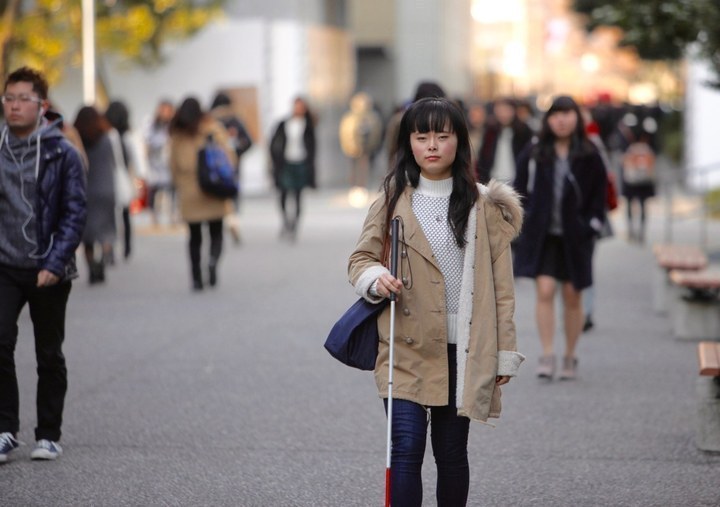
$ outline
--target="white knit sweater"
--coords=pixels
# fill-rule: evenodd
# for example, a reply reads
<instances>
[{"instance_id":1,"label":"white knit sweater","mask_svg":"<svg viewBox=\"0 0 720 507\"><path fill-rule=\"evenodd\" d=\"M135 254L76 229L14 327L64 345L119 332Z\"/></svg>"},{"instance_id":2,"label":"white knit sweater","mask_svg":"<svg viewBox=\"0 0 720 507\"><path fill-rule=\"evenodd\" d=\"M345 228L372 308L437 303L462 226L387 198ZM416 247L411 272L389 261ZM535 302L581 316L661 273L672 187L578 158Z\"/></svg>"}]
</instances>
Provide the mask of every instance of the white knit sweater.
<instances>
[{"instance_id":1,"label":"white knit sweater","mask_svg":"<svg viewBox=\"0 0 720 507\"><path fill-rule=\"evenodd\" d=\"M457 344L457 318L462 280L465 249L458 246L448 220L449 205L453 182L452 178L441 180L429 180L420 175L420 181L412 197L412 208L431 247L444 278L447 318L448 343Z\"/></svg>"}]
</instances>

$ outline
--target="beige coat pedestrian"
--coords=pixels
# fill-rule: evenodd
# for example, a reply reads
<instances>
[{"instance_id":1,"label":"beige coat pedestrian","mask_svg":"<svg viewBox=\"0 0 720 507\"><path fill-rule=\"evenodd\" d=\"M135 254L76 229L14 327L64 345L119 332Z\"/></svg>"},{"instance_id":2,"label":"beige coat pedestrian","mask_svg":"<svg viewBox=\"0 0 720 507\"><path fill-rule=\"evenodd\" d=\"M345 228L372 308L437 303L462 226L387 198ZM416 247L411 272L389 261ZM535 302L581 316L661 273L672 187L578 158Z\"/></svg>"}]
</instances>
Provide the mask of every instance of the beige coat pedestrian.
<instances>
[{"instance_id":1,"label":"beige coat pedestrian","mask_svg":"<svg viewBox=\"0 0 720 507\"><path fill-rule=\"evenodd\" d=\"M469 217L458 321L457 363L458 369L456 400L459 415L484 422L490 417L499 417L501 389L496 385L496 375L514 376L524 357L516 351L516 334L513 318L515 302L510 242L519 232L522 221L522 210L517 195L509 186L493 181L487 187L480 185L480 197ZM398 275L409 289L403 289L396 304L395 343L394 397L415 402L424 406L448 406L449 381L447 349L447 323L443 276L431 248L411 208L412 187L408 186L398 201L394 214L402 217L404 224L404 238ZM386 270L380 262L386 230L384 196L380 196L370 209L357 245L349 260L349 277L357 292L370 301L379 302L366 292L375 279ZM375 377L380 396L387 397L390 307L383 311L378 320L380 339Z\"/></svg>"},{"instance_id":2,"label":"beige coat pedestrian","mask_svg":"<svg viewBox=\"0 0 720 507\"><path fill-rule=\"evenodd\" d=\"M198 153L205 143L208 135L212 134L216 142L225 148L226 152L232 163L236 164L236 156L230 145L227 133L219 122L208 116L201 121L198 133L194 136L177 133L172 134L170 138L170 167L174 183L178 194L180 214L183 220L189 223L220 219L233 212L231 200L214 197L207 194L200 189L197 177L197 161Z\"/></svg>"}]
</instances>

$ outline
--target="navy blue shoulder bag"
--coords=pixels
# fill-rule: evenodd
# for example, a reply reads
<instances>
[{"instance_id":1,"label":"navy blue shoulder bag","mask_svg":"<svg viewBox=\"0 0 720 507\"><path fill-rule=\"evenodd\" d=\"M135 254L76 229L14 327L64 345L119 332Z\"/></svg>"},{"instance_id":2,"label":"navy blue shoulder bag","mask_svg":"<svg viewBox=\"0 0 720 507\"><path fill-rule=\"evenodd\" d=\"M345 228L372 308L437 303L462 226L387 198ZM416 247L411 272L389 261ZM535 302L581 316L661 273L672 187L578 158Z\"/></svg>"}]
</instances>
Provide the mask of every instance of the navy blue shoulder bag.
<instances>
[{"instance_id":1,"label":"navy blue shoulder bag","mask_svg":"<svg viewBox=\"0 0 720 507\"><path fill-rule=\"evenodd\" d=\"M343 314L330 331L324 345L330 354L341 362L348 366L368 371L374 370L377 356L379 336L377 326L377 317L388 304L387 298L377 304L367 302L364 298L360 298Z\"/></svg>"}]
</instances>

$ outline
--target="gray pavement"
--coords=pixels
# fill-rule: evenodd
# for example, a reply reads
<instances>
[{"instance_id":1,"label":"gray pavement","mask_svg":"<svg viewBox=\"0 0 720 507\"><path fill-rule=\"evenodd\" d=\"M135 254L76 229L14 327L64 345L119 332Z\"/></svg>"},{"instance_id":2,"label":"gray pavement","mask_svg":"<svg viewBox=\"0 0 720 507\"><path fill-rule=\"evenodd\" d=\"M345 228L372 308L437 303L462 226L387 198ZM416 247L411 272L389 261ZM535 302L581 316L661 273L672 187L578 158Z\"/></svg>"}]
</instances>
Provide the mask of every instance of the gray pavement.
<instances>
[{"instance_id":1,"label":"gray pavement","mask_svg":"<svg viewBox=\"0 0 720 507\"><path fill-rule=\"evenodd\" d=\"M85 275L74 286L68 313L66 348L70 386L66 404L62 458L54 463L30 462L36 375L28 311L22 313L17 359L21 393L21 440L27 442L0 470L0 506L375 506L383 503L386 420L370 374L343 367L324 351L322 344L331 324L355 298L346 279L346 260L355 243L366 211L349 208L340 192L309 193L299 241L294 246L278 241L279 223L273 199L251 198L243 206L243 246L226 245L219 288L199 294L190 293L183 229L160 233L141 226L132 260L110 269L106 286L88 287ZM530 280L517 281L519 349L529 357L519 376L504 389L504 412L495 429L474 423L470 433L471 506L720 506L720 456L701 453L694 444L696 361L695 344L672 339L669 320L652 312L651 286L653 259L650 249L625 242L621 209L614 215L617 237L601 242L596 258L596 328L581 338L578 381L541 383L533 376L539 350L533 315L534 288ZM426 505L434 505L434 462L429 445L424 472ZM648 244L662 238L661 205L654 205ZM675 240L694 240L696 223L689 220L676 226ZM720 238L716 223L709 238ZM562 355L562 339L555 349Z\"/></svg>"}]
</instances>

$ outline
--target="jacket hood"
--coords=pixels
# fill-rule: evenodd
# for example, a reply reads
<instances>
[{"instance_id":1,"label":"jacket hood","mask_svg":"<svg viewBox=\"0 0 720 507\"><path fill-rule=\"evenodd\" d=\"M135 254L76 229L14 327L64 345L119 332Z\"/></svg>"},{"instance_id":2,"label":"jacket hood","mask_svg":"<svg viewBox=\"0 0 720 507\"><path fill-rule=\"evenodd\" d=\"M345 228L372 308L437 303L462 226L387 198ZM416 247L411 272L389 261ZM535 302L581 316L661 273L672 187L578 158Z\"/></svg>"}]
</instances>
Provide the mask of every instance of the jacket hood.
<instances>
[{"instance_id":1,"label":"jacket hood","mask_svg":"<svg viewBox=\"0 0 720 507\"><path fill-rule=\"evenodd\" d=\"M44 121L40 128L31 134L30 141L33 142L38 138L42 141L52 138L60 138L64 137L61 130L63 123L62 117L51 120Z\"/></svg>"},{"instance_id":2,"label":"jacket hood","mask_svg":"<svg viewBox=\"0 0 720 507\"><path fill-rule=\"evenodd\" d=\"M39 176L42 142L51 138L60 138L64 137L58 126L62 124L62 120L49 121L44 119L39 128L34 131L28 138L17 138L10 131L5 123L0 134L0 156L4 159L16 164L20 161L20 167L22 171L29 166L34 166L34 170L36 178Z\"/></svg>"},{"instance_id":3,"label":"jacket hood","mask_svg":"<svg viewBox=\"0 0 720 507\"><path fill-rule=\"evenodd\" d=\"M513 239L519 235L523 221L523 209L521 203L519 194L509 185L497 180L492 180L486 185L479 184L480 194L490 203L498 207L500 210L504 219L513 227L514 231Z\"/></svg>"}]
</instances>

